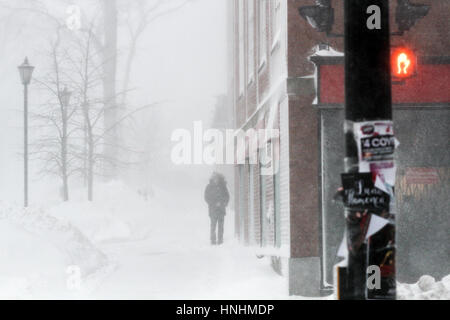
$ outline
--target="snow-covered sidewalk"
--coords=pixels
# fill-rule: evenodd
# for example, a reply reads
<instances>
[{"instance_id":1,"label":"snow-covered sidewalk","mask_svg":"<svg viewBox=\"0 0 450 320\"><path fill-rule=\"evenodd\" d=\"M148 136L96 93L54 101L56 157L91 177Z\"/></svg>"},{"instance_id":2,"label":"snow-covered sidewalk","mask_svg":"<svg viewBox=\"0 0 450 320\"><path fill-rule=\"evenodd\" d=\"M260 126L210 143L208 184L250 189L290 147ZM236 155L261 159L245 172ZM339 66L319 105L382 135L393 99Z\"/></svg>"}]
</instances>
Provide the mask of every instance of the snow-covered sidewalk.
<instances>
[{"instance_id":1,"label":"snow-covered sidewalk","mask_svg":"<svg viewBox=\"0 0 450 320\"><path fill-rule=\"evenodd\" d=\"M98 243L100 248L116 265L116 270L108 276L89 298L99 299L109 298L158 299L288 299L287 281L273 271L268 258L258 259L252 250L239 245L234 238L234 224L232 211L227 214L225 224L225 245L212 247L209 243L209 220L206 205L203 204L201 195L196 197L197 192L193 194L177 195L177 202L171 201L172 195L161 192L154 200L137 206L138 199L134 199L133 211L148 211L148 217L141 220L147 227L144 232L141 225L139 234L146 234L145 238L140 238L130 241L115 240Z\"/></svg>"},{"instance_id":2,"label":"snow-covered sidewalk","mask_svg":"<svg viewBox=\"0 0 450 320\"><path fill-rule=\"evenodd\" d=\"M92 294L91 298L134 299L283 299L288 298L284 279L272 271L268 260L264 259L260 260L250 251L233 244L226 244L220 247L214 247L207 245L200 245L196 248L190 248L182 245L178 246L160 247L147 240L138 242L110 244L102 248L109 256L115 258L118 263L116 271Z\"/></svg>"}]
</instances>

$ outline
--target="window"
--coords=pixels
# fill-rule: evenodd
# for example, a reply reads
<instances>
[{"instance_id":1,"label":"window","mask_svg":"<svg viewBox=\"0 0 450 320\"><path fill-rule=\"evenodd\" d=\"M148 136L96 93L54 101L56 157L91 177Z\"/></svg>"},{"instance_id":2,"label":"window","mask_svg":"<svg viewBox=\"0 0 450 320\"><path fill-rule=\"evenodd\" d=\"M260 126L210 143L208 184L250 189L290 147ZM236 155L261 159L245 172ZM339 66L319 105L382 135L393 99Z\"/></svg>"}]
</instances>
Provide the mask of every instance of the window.
<instances>
[{"instance_id":1,"label":"window","mask_svg":"<svg viewBox=\"0 0 450 320\"><path fill-rule=\"evenodd\" d=\"M248 0L247 4L248 22L248 78L248 83L252 82L254 78L255 54L255 41L254 43L255 35L255 19L254 0Z\"/></svg>"},{"instance_id":2,"label":"window","mask_svg":"<svg viewBox=\"0 0 450 320\"><path fill-rule=\"evenodd\" d=\"M265 230L267 222L265 216L266 218L266 212L267 212L265 204L266 196L266 188L267 190L266 181L266 176L261 174L259 175L260 191L259 189L260 195L259 203L260 207L260 217L259 215L260 223L260 244L262 247L266 245ZM258 165L260 169L260 173L261 173L262 163L265 160L262 160L264 156L265 152L260 150L259 155L260 160L259 161Z\"/></svg>"},{"instance_id":3,"label":"window","mask_svg":"<svg viewBox=\"0 0 450 320\"><path fill-rule=\"evenodd\" d=\"M245 22L244 15L245 14L244 7L244 0L239 0L238 14L239 14L238 26L239 46L239 95L242 95L244 93L245 83L245 49L244 44L245 46L244 23Z\"/></svg>"},{"instance_id":4,"label":"window","mask_svg":"<svg viewBox=\"0 0 450 320\"><path fill-rule=\"evenodd\" d=\"M260 0L259 3L259 66L262 67L262 66L265 62L266 58L267 42L267 13L266 15L267 9L267 0Z\"/></svg>"}]
</instances>

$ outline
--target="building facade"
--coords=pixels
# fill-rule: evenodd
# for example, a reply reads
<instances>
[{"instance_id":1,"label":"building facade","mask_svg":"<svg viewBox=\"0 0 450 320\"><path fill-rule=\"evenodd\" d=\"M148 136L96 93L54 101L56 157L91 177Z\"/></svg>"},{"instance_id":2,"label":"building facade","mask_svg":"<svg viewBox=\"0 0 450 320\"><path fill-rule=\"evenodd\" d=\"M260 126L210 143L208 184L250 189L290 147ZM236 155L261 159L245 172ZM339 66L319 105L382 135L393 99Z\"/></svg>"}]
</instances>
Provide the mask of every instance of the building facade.
<instances>
[{"instance_id":1,"label":"building facade","mask_svg":"<svg viewBox=\"0 0 450 320\"><path fill-rule=\"evenodd\" d=\"M245 163L235 165L235 225L236 235L242 244L255 247L260 254L270 256L275 270L286 277L290 294L314 296L329 292L332 284L332 266L343 232L342 208L333 207L331 196L339 186L337 179L343 170L342 156L343 142L343 78L338 78L342 74L343 38L330 38L314 30L298 13L299 6L316 4L314 0L231 0L229 6L229 27L231 44L230 61L233 70L229 82L229 95L234 113L235 129L246 133L252 130L277 130L279 135L259 139L256 147L247 134ZM428 16L402 37L392 38L393 45L411 44L418 56L432 56L436 58L423 61L439 61L443 87L449 89L448 57L450 48L448 39L450 3L444 0L423 1L433 6ZM418 102L414 98L398 101L394 108L400 116L408 114L401 122L398 132L407 131L408 119L420 116L417 112L423 112L422 116L435 122L439 132L429 135L428 139L438 136L449 136L450 123L448 90L444 90L438 102L425 100ZM435 168L444 185L448 187L449 162L448 142L446 138L435 140L441 153L439 161L410 161L411 168ZM332 0L335 11L334 33L343 33L343 1ZM411 186L399 186L400 199L414 195L409 190ZM399 160L404 162L412 148L408 139L408 143ZM273 174L263 174L268 156ZM444 197L442 205L449 207L449 199ZM411 87L406 95L410 97L415 90ZM437 158L432 154L439 151L432 149L430 159ZM396 6L392 0L392 17ZM406 184L406 178L402 176L399 181ZM400 88L398 95L405 95ZM326 69L327 65L336 67Z\"/></svg>"}]
</instances>

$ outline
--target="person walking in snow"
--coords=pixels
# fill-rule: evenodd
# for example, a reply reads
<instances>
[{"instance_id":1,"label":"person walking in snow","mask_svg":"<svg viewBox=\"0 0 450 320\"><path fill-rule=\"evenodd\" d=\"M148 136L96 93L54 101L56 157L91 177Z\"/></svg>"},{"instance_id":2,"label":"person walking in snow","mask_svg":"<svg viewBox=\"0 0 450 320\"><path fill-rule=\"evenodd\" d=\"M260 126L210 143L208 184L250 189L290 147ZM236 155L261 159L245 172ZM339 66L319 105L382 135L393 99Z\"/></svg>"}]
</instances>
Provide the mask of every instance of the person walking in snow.
<instances>
[{"instance_id":1,"label":"person walking in snow","mask_svg":"<svg viewBox=\"0 0 450 320\"><path fill-rule=\"evenodd\" d=\"M209 209L209 215L211 222L210 234L211 244L214 245L218 244L219 245L223 243L224 221L226 213L226 208L228 204L229 200L229 194L224 176L220 173L214 172L210 179L209 183L205 189L204 198L208 205ZM218 232L216 239L216 228Z\"/></svg>"}]
</instances>

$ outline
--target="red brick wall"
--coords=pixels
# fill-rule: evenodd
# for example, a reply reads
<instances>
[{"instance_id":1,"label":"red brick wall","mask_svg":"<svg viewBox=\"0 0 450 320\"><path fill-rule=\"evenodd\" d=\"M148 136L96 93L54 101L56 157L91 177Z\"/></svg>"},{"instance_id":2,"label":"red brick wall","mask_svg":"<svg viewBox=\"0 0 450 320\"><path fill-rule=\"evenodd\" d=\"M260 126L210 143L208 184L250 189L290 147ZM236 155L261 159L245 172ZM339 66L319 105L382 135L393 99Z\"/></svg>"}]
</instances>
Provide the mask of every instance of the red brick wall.
<instances>
[{"instance_id":1,"label":"red brick wall","mask_svg":"<svg viewBox=\"0 0 450 320\"><path fill-rule=\"evenodd\" d=\"M320 160L318 154L318 140L317 115L316 110L311 107L314 96L310 96L289 100L289 117L290 137L289 141L290 157L290 223L291 245L291 257L310 257L319 255L319 232L318 174Z\"/></svg>"},{"instance_id":2,"label":"red brick wall","mask_svg":"<svg viewBox=\"0 0 450 320\"><path fill-rule=\"evenodd\" d=\"M292 258L309 257L319 257L319 219L320 209L318 199L319 185L318 176L320 159L319 158L318 121L316 108L312 104L315 97L314 91L307 94L293 92L289 99L289 161L290 219L290 252ZM288 0L288 51L287 55L288 61L288 77L293 79L314 74L315 67L307 58L313 53L312 48L322 42L328 42L338 50L343 50L339 45L340 39L329 39L323 34L316 32L304 19L299 16L298 7L302 5L314 5L316 1L302 1ZM342 10L336 10L337 21L342 14ZM336 28L340 29L341 25L337 23Z\"/></svg>"}]
</instances>

